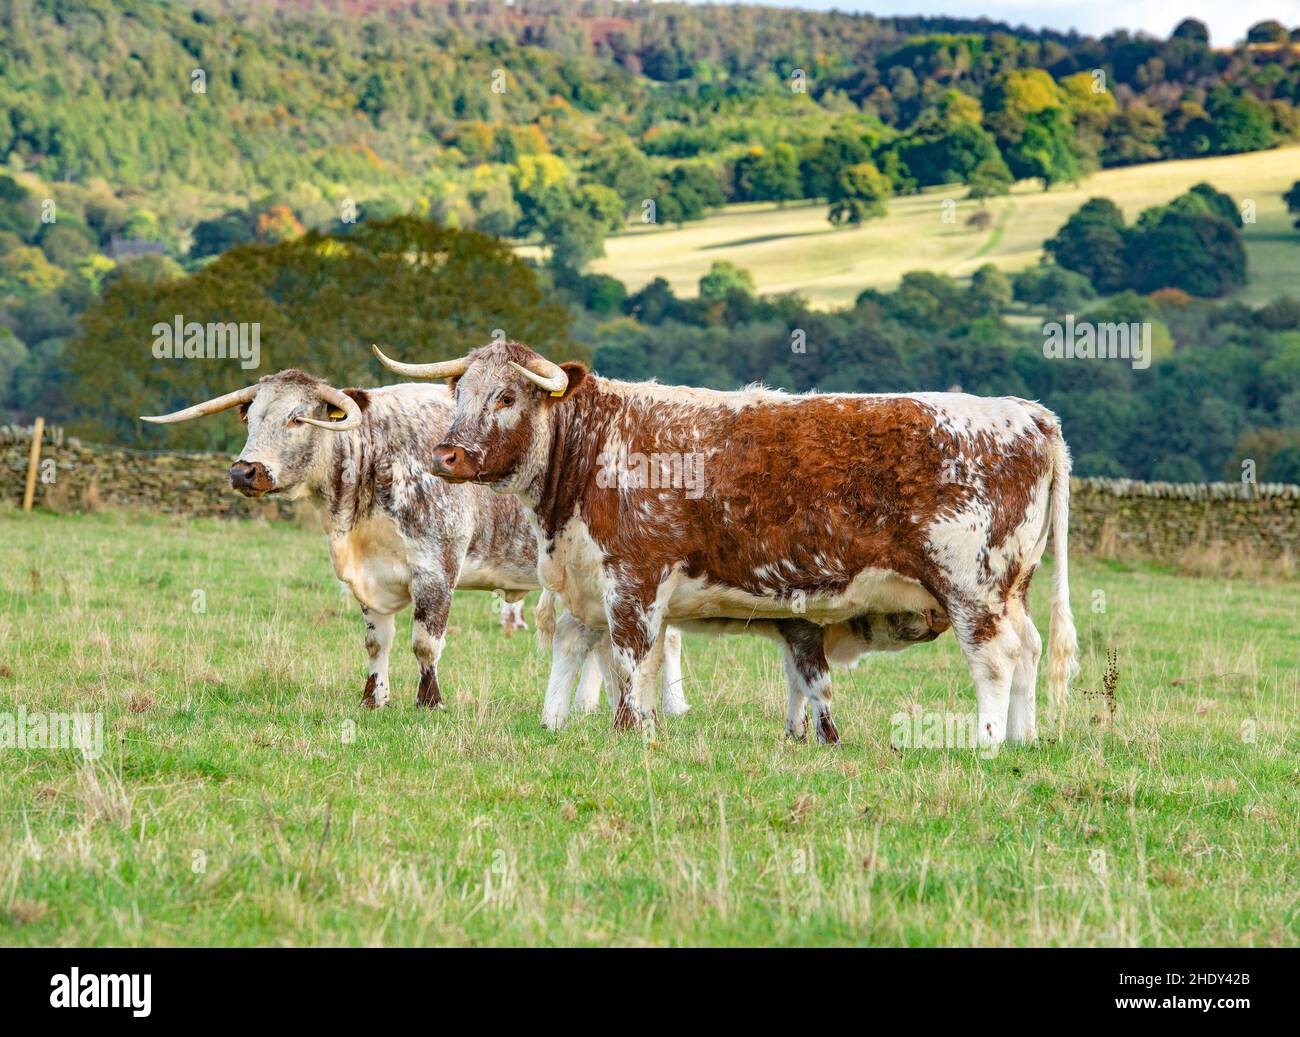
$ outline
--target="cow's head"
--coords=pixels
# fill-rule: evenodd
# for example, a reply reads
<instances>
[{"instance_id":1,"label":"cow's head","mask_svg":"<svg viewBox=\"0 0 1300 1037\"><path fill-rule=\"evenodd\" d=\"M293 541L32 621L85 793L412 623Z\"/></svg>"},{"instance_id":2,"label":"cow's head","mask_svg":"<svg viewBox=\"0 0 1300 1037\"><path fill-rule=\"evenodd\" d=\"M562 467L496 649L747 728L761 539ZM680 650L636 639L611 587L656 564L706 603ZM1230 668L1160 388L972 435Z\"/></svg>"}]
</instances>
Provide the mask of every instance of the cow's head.
<instances>
[{"instance_id":1,"label":"cow's head","mask_svg":"<svg viewBox=\"0 0 1300 1037\"><path fill-rule=\"evenodd\" d=\"M305 492L308 479L326 460L322 437L328 434L352 430L361 424L363 412L355 399L308 374L290 369L263 377L253 385L170 414L140 419L152 423L171 423L185 421L237 407L248 428L247 441L230 470L231 485L245 496L259 497L267 493L283 493L295 498Z\"/></svg>"},{"instance_id":2,"label":"cow's head","mask_svg":"<svg viewBox=\"0 0 1300 1037\"><path fill-rule=\"evenodd\" d=\"M426 379L447 378L455 396L454 418L443 443L435 449L430 468L437 475L454 482L480 481L502 492L516 492L525 488L539 473L549 452L551 431L547 411L571 396L588 374L584 365L576 363L556 364L517 342L498 342L475 350L460 359L430 364L403 364L388 358L375 346L374 353L387 367L405 376Z\"/></svg>"}]
</instances>

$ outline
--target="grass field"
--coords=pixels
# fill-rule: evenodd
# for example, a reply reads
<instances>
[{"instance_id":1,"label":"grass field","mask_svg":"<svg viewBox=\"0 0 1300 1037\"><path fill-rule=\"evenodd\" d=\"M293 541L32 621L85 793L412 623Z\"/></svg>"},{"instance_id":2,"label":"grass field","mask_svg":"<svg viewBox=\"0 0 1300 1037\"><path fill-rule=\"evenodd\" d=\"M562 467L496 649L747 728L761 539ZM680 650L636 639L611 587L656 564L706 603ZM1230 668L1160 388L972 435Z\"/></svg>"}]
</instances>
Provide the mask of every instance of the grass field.
<instances>
[{"instance_id":1,"label":"grass field","mask_svg":"<svg viewBox=\"0 0 1300 1037\"><path fill-rule=\"evenodd\" d=\"M951 636L837 676L836 716L844 743L834 750L783 738L784 686L775 649L754 639L687 640L684 660L691 714L660 723L656 742L612 731L608 714L581 717L557 735L538 724L547 661L528 637L499 635L489 594L460 595L441 669L450 708L433 714L414 708L416 670L408 652L394 651L394 708L375 713L358 708L365 662L355 605L338 594L319 535L297 526L98 515L73 517L0 511L0 711L103 711L106 750L92 763L70 750L0 749L0 944L866 944L1294 945L1300 942L1297 583L1185 578L1157 568L1074 560L1072 576L1084 667L1063 740L986 757L965 749L890 749L891 716L911 708L970 712L974 693ZM1107 648L1118 652L1120 672L1113 723L1098 698ZM1038 579L1035 615L1043 617L1048 578Z\"/></svg>"},{"instance_id":2,"label":"grass field","mask_svg":"<svg viewBox=\"0 0 1300 1037\"><path fill-rule=\"evenodd\" d=\"M987 232L966 228L965 221L979 206L964 199L964 186L893 199L887 216L857 229L835 229L827 222L827 205L741 205L682 228L647 226L607 240L605 258L591 265L594 271L618 277L634 290L658 275L666 278L680 296L697 295L698 281L715 260L729 260L753 273L759 293L802 291L816 306L847 306L864 287L892 288L906 271L924 269L963 277L988 261L1009 272L1034 264L1042 254L1042 245L1087 198L1111 197L1131 221L1144 208L1167 202L1197 182L1207 181L1239 201L1255 200L1258 221L1244 228L1250 259L1250 283L1239 297L1256 304L1296 290L1300 277L1300 231L1294 230L1280 197L1300 176L1300 146L1277 150L1206 159L1156 163L1097 172L1076 187L1064 184L1047 193L1027 182L1018 184L1010 197L989 202L995 221ZM945 198L956 201L955 222L943 222Z\"/></svg>"}]
</instances>

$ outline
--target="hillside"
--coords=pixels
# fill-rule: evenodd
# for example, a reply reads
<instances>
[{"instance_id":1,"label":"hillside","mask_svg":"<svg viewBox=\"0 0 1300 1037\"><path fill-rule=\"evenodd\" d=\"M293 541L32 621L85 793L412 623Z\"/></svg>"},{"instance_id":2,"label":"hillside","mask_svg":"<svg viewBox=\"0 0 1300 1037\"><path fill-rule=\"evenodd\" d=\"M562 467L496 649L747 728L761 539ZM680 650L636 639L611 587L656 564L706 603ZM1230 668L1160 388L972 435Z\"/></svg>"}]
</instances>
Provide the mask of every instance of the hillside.
<instances>
[{"instance_id":1,"label":"hillside","mask_svg":"<svg viewBox=\"0 0 1300 1037\"><path fill-rule=\"evenodd\" d=\"M817 307L848 306L863 288L893 289L906 271L924 269L964 278L989 261L1008 273L1036 263L1042 255L1042 245L1089 196L1112 198L1131 219L1147 207L1166 203L1198 182L1207 181L1239 200L1255 200L1258 222L1243 227L1250 258L1250 285L1236 297L1259 304L1296 289L1300 277L1300 235L1293 231L1280 195L1300 176L1300 146L1272 151L1195 160L1155 163L1101 171L1075 185L1061 185L1045 193L1036 185L1020 183L1009 197L988 202L995 224L985 232L964 225L979 203L965 199L966 190L937 188L918 195L892 199L887 216L858 228L837 229L828 222L826 205L738 205L687 226L638 228L606 240L606 257L592 264L595 271L618 277L633 291L656 277L664 277L679 296L695 296L699 279L718 260L730 261L752 273L758 294L798 291ZM943 222L944 200L956 199L955 223Z\"/></svg>"}]
</instances>

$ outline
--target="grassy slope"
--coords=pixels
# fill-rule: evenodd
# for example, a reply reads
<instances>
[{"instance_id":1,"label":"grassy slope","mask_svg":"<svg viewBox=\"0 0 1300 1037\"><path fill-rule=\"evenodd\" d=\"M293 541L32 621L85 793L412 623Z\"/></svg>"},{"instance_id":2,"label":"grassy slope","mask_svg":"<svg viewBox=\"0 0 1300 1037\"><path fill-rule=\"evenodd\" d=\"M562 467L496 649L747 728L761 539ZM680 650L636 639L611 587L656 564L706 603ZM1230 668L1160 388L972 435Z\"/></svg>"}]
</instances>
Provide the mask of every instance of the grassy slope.
<instances>
[{"instance_id":1,"label":"grassy slope","mask_svg":"<svg viewBox=\"0 0 1300 1037\"><path fill-rule=\"evenodd\" d=\"M1065 742L983 758L969 751L889 749L890 715L910 705L969 712L974 696L951 636L838 677L839 750L783 739L784 690L774 649L753 639L687 640L686 670L692 714L662 724L658 744L610 731L608 714L581 718L557 736L537 723L546 664L529 637L502 638L493 627L490 595L461 595L442 669L451 708L434 715L414 710L415 665L405 649L394 652L397 707L375 714L357 708L364 662L354 605L338 595L319 536L292 526L20 514L0 510L0 710L104 710L109 748L93 768L64 752L0 752L0 944L811 943L912 944L1294 944L1300 941L1297 889L1297 585L1191 581L1158 571L1075 561L1073 585L1084 657L1081 687L1099 687L1103 650L1118 649L1122 668L1114 729L1089 721L1097 702L1075 696ZM206 614L191 612L194 589L206 591ZM1035 585L1039 618L1050 580ZM1253 744L1240 736L1245 721L1258 724ZM1088 608L1102 590L1107 611Z\"/></svg>"},{"instance_id":2,"label":"grassy slope","mask_svg":"<svg viewBox=\"0 0 1300 1037\"><path fill-rule=\"evenodd\" d=\"M1047 192L1022 182L1010 197L989 203L997 219L989 232L970 231L964 221L978 206L964 199L965 188L941 189L893 200L887 217L856 229L834 230L826 220L826 205L786 207L743 205L682 228L640 228L606 242L607 257L593 265L592 270L617 276L634 289L656 276L665 276L680 295L696 295L698 280L715 260L727 259L752 272L760 293L800 290L819 306L847 306L864 287L890 288L908 270L927 269L963 277L987 261L1011 271L1034 264L1041 254L1041 246L1088 197L1105 196L1117 202L1131 221L1143 208L1167 202L1199 181L1208 181L1238 200L1255 199L1259 222L1245 228L1251 263L1251 282L1241 296L1256 303L1296 290L1300 277L1300 232L1293 230L1280 196L1300 175L1300 146L1272 151L1208 159L1158 163L1099 172L1075 188L1067 184ZM956 223L942 222L944 199L957 199Z\"/></svg>"}]
</instances>

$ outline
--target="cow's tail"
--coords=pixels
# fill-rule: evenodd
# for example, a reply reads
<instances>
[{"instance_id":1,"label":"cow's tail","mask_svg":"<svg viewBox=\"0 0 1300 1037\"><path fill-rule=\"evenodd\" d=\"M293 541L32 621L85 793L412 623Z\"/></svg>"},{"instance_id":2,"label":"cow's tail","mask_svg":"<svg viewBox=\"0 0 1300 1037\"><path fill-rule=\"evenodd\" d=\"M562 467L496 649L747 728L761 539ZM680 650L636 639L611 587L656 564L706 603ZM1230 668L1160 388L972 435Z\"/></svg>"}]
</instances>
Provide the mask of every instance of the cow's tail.
<instances>
[{"instance_id":1,"label":"cow's tail","mask_svg":"<svg viewBox=\"0 0 1300 1037\"><path fill-rule=\"evenodd\" d=\"M556 628L556 596L550 591L543 588L535 612L535 623L537 644L540 650L547 651L551 649Z\"/></svg>"},{"instance_id":2,"label":"cow's tail","mask_svg":"<svg viewBox=\"0 0 1300 1037\"><path fill-rule=\"evenodd\" d=\"M1050 500L1054 564L1053 569L1054 586L1048 638L1048 690L1057 715L1058 739L1064 735L1065 706L1069 683L1079 672L1077 637L1069 601L1068 558L1068 534L1071 462L1068 448L1057 422L1051 440L1053 470Z\"/></svg>"}]
</instances>

